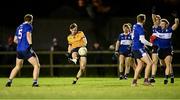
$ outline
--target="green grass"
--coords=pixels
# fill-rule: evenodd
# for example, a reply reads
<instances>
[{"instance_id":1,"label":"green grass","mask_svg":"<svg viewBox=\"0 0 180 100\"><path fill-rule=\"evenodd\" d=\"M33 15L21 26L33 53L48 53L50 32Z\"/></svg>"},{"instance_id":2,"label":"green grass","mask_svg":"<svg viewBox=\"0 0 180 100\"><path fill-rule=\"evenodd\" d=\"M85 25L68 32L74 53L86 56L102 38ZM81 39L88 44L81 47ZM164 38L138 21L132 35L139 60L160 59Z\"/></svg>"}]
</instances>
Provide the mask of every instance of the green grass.
<instances>
[{"instance_id":1,"label":"green grass","mask_svg":"<svg viewBox=\"0 0 180 100\"><path fill-rule=\"evenodd\" d=\"M0 99L19 99L17 100L24 99L48 99L46 100L55 99L67 99L65 100L72 99L124 99L138 99L136 100L142 99L140 100L149 99L180 99L180 78L176 78L174 84L170 84L166 85L163 84L163 78L158 78L155 83L154 86L146 86L142 85L143 81L143 79L138 80L138 86L136 87L131 87L131 83L132 79L130 78L127 80L118 80L118 78L81 78L76 85L72 85L72 79L74 78L65 78L60 77L56 78L40 78L39 81L40 87L36 88L32 88L32 79L30 78L15 78L13 82L12 87L8 88L4 86L7 80L7 78L0 78Z\"/></svg>"}]
</instances>

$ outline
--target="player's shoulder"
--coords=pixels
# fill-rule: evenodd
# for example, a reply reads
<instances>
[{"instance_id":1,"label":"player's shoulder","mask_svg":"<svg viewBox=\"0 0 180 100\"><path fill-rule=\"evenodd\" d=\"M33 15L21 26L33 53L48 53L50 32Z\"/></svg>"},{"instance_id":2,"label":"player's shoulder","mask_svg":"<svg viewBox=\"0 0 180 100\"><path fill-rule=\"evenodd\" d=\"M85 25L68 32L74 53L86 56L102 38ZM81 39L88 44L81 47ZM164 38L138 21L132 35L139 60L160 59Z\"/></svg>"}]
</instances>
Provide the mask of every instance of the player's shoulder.
<instances>
[{"instance_id":1,"label":"player's shoulder","mask_svg":"<svg viewBox=\"0 0 180 100\"><path fill-rule=\"evenodd\" d=\"M25 23L25 21L22 25L26 28L32 29L33 28L32 25L33 24Z\"/></svg>"},{"instance_id":2,"label":"player's shoulder","mask_svg":"<svg viewBox=\"0 0 180 100\"><path fill-rule=\"evenodd\" d=\"M22 25L31 27L32 25L30 23L24 22L20 25Z\"/></svg>"},{"instance_id":3,"label":"player's shoulder","mask_svg":"<svg viewBox=\"0 0 180 100\"><path fill-rule=\"evenodd\" d=\"M125 34L123 33L118 34L121 36L122 36Z\"/></svg>"},{"instance_id":4,"label":"player's shoulder","mask_svg":"<svg viewBox=\"0 0 180 100\"><path fill-rule=\"evenodd\" d=\"M70 33L67 37L67 39L73 38L72 37L72 35Z\"/></svg>"},{"instance_id":5,"label":"player's shoulder","mask_svg":"<svg viewBox=\"0 0 180 100\"><path fill-rule=\"evenodd\" d=\"M78 31L78 34L84 34L84 32L82 31Z\"/></svg>"},{"instance_id":6,"label":"player's shoulder","mask_svg":"<svg viewBox=\"0 0 180 100\"><path fill-rule=\"evenodd\" d=\"M123 33L119 33L119 38L123 36L124 34Z\"/></svg>"}]
</instances>

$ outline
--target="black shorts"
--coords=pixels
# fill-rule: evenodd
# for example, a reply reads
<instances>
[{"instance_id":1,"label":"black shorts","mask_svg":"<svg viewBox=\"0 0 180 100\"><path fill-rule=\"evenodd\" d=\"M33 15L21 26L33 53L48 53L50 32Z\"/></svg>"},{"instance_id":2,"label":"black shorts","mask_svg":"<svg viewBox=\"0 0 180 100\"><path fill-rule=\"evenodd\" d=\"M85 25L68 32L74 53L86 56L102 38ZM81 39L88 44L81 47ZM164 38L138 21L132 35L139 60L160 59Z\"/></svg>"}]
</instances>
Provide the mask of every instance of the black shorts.
<instances>
[{"instance_id":1,"label":"black shorts","mask_svg":"<svg viewBox=\"0 0 180 100\"><path fill-rule=\"evenodd\" d=\"M145 49L140 49L138 50L133 50L133 57L136 59L141 59L145 53L146 55L147 53Z\"/></svg>"},{"instance_id":2,"label":"black shorts","mask_svg":"<svg viewBox=\"0 0 180 100\"><path fill-rule=\"evenodd\" d=\"M132 55L131 51L126 51L128 52L119 52L119 55L122 55L126 57L131 57Z\"/></svg>"},{"instance_id":3,"label":"black shorts","mask_svg":"<svg viewBox=\"0 0 180 100\"><path fill-rule=\"evenodd\" d=\"M169 56L173 56L173 49L171 48L159 48L158 51L158 57L163 60L168 56L171 55Z\"/></svg>"},{"instance_id":4,"label":"black shorts","mask_svg":"<svg viewBox=\"0 0 180 100\"><path fill-rule=\"evenodd\" d=\"M158 46L153 46L152 49L152 53L158 53Z\"/></svg>"},{"instance_id":5,"label":"black shorts","mask_svg":"<svg viewBox=\"0 0 180 100\"><path fill-rule=\"evenodd\" d=\"M28 49L25 51L17 51L17 58L20 59L28 59L33 56L35 57L35 53L32 49Z\"/></svg>"},{"instance_id":6,"label":"black shorts","mask_svg":"<svg viewBox=\"0 0 180 100\"><path fill-rule=\"evenodd\" d=\"M78 49L79 51L80 47L76 47L78 48L75 48L71 50L71 55L73 52L77 52L78 54Z\"/></svg>"},{"instance_id":7,"label":"black shorts","mask_svg":"<svg viewBox=\"0 0 180 100\"><path fill-rule=\"evenodd\" d=\"M87 57L87 55L81 56L79 55L78 50L82 47L79 47L72 49L70 53L71 56L73 52L77 52L79 58L80 57Z\"/></svg>"}]
</instances>

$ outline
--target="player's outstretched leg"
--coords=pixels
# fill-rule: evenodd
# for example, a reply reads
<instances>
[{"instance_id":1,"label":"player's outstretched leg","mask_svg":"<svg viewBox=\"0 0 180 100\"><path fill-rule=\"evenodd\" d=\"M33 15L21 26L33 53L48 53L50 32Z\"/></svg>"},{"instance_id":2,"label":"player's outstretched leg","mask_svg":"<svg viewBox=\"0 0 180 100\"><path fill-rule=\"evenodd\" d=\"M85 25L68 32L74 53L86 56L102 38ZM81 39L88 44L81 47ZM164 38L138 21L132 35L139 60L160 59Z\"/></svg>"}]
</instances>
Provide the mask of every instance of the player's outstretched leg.
<instances>
[{"instance_id":1,"label":"player's outstretched leg","mask_svg":"<svg viewBox=\"0 0 180 100\"><path fill-rule=\"evenodd\" d=\"M75 79L74 79L72 84L76 84L78 80L82 75L85 71L86 64L87 62L87 58L85 57L80 57L80 68Z\"/></svg>"},{"instance_id":2,"label":"player's outstretched leg","mask_svg":"<svg viewBox=\"0 0 180 100\"><path fill-rule=\"evenodd\" d=\"M11 73L7 82L5 86L7 87L11 87L12 81L19 71L20 70L22 65L23 65L23 60L21 59L16 58L16 65L11 72Z\"/></svg>"}]
</instances>

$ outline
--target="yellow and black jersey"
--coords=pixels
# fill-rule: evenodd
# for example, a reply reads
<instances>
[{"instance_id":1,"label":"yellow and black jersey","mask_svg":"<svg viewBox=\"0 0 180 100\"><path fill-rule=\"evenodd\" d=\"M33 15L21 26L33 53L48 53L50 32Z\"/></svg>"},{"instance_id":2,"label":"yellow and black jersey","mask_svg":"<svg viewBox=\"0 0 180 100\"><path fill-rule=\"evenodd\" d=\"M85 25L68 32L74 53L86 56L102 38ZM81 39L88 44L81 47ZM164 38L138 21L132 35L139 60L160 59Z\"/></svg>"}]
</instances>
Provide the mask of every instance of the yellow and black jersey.
<instances>
[{"instance_id":1,"label":"yellow and black jersey","mask_svg":"<svg viewBox=\"0 0 180 100\"><path fill-rule=\"evenodd\" d=\"M86 46L87 42L86 38L83 32L81 31L77 31L79 32L74 35L70 34L67 38L69 46L70 44L71 46L72 49L75 48L79 47ZM85 38L85 39L84 40L84 38Z\"/></svg>"}]
</instances>

